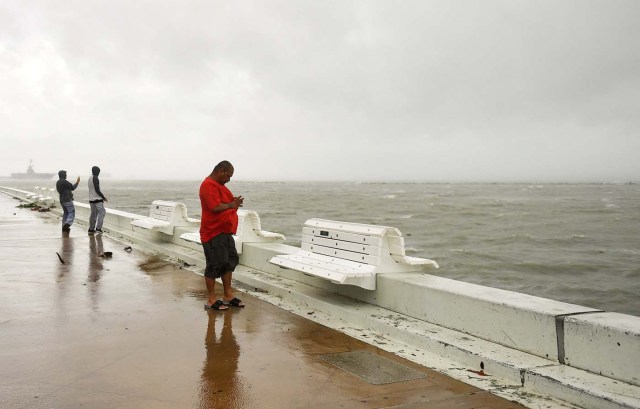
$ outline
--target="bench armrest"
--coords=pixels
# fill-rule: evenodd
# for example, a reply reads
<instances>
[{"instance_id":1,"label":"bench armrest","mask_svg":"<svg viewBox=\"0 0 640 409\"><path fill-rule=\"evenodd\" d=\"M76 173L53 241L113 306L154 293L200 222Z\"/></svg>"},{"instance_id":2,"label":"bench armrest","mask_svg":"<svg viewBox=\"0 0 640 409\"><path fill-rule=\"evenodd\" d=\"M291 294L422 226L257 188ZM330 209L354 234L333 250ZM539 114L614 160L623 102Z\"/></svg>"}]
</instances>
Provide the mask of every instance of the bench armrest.
<instances>
[{"instance_id":1,"label":"bench armrest","mask_svg":"<svg viewBox=\"0 0 640 409\"><path fill-rule=\"evenodd\" d=\"M403 255L390 255L396 262L406 264L413 266L425 266L430 265L436 269L440 268L439 267L438 263L433 260L429 259L420 258Z\"/></svg>"}]
</instances>

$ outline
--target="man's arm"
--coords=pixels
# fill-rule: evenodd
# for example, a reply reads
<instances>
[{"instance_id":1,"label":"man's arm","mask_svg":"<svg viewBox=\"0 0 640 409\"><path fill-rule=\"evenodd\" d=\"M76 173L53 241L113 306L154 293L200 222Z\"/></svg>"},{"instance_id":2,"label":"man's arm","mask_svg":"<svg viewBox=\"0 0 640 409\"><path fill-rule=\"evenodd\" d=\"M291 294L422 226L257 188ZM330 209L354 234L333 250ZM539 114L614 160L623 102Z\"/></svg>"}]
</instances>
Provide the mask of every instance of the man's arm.
<instances>
[{"instance_id":1,"label":"man's arm","mask_svg":"<svg viewBox=\"0 0 640 409\"><path fill-rule=\"evenodd\" d=\"M106 203L107 199L103 194L100 189L99 185L99 181L98 177L94 175L93 178L93 182L96 194L97 193Z\"/></svg>"},{"instance_id":2,"label":"man's arm","mask_svg":"<svg viewBox=\"0 0 640 409\"><path fill-rule=\"evenodd\" d=\"M229 203L221 203L212 209L213 212L216 213L232 209L237 209L240 207L242 207L244 198L241 196L237 196L239 197L234 197L233 201Z\"/></svg>"},{"instance_id":3,"label":"man's arm","mask_svg":"<svg viewBox=\"0 0 640 409\"><path fill-rule=\"evenodd\" d=\"M206 192L201 192L201 199L205 207L211 210L212 212L217 213L225 211L232 209L236 209L242 206L243 202L242 196L234 197L234 201L227 203L223 203L219 193L217 190L211 190Z\"/></svg>"}]
</instances>

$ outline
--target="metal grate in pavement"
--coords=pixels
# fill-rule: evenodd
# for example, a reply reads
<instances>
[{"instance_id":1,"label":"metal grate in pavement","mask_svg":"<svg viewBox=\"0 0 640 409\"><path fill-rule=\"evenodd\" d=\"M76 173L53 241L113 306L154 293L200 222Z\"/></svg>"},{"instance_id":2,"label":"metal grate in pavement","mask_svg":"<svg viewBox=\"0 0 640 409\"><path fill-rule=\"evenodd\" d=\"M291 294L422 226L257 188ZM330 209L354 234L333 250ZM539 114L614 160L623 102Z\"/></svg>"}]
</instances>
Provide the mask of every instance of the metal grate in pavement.
<instances>
[{"instance_id":1,"label":"metal grate in pavement","mask_svg":"<svg viewBox=\"0 0 640 409\"><path fill-rule=\"evenodd\" d=\"M385 384L425 378L427 375L398 363L383 357L364 350L346 352L321 355L319 357L323 360L340 368L372 384Z\"/></svg>"}]
</instances>

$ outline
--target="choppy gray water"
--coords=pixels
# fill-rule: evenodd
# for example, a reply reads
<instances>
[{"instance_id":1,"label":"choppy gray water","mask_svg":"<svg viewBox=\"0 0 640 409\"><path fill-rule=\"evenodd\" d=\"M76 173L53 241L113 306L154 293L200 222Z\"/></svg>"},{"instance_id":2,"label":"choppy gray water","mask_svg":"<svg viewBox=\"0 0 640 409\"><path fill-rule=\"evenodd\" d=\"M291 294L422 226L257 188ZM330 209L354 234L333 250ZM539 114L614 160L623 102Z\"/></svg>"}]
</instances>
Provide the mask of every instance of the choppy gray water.
<instances>
[{"instance_id":1,"label":"choppy gray water","mask_svg":"<svg viewBox=\"0 0 640 409\"><path fill-rule=\"evenodd\" d=\"M303 223L311 217L398 227L404 235L408 255L435 259L442 268L432 273L445 277L534 295L605 310L640 315L640 186L633 184L481 184L266 182L233 182L228 185L235 194L245 196L245 209L258 211L264 229L284 233L288 244L299 245ZM147 215L150 203L157 199L181 201L187 205L190 216L199 217L198 181L120 181L101 179L102 187L109 200L108 207ZM75 195L77 200L86 201L86 182L84 178ZM31 191L32 183L2 182Z\"/></svg>"}]
</instances>

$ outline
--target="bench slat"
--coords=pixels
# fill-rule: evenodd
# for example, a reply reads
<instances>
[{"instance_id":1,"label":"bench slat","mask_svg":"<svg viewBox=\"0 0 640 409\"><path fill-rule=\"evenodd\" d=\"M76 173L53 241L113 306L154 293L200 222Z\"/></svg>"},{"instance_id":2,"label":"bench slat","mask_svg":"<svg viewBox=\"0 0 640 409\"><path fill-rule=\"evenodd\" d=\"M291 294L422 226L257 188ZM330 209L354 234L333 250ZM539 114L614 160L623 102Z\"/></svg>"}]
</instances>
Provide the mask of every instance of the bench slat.
<instances>
[{"instance_id":1,"label":"bench slat","mask_svg":"<svg viewBox=\"0 0 640 409\"><path fill-rule=\"evenodd\" d=\"M322 237L307 235L303 235L302 242L312 245L317 245L331 248L335 248L370 255L379 256L380 252L380 247L378 246L333 239Z\"/></svg>"},{"instance_id":2,"label":"bench slat","mask_svg":"<svg viewBox=\"0 0 640 409\"><path fill-rule=\"evenodd\" d=\"M382 237L373 235L369 235L336 230L325 228L318 228L305 226L303 229L303 235L306 235L336 239L352 242L366 244L374 246L379 246L382 241Z\"/></svg>"},{"instance_id":3,"label":"bench slat","mask_svg":"<svg viewBox=\"0 0 640 409\"><path fill-rule=\"evenodd\" d=\"M151 217L166 221L170 221L173 213L173 209L166 209L162 208L164 209L151 209L150 213L150 217Z\"/></svg>"},{"instance_id":4,"label":"bench slat","mask_svg":"<svg viewBox=\"0 0 640 409\"><path fill-rule=\"evenodd\" d=\"M131 221L131 225L148 229L152 230L157 229L168 227L171 225L168 221L163 221L153 218L142 218L140 219L136 219Z\"/></svg>"},{"instance_id":5,"label":"bench slat","mask_svg":"<svg viewBox=\"0 0 640 409\"><path fill-rule=\"evenodd\" d=\"M367 264L326 255L315 253L308 251L301 251L291 255L286 255L286 257L291 256L296 259L309 259L311 264L316 265L319 263L330 264L336 268L336 271L343 271L339 268L345 268L345 271L375 271L375 266Z\"/></svg>"},{"instance_id":6,"label":"bench slat","mask_svg":"<svg viewBox=\"0 0 640 409\"><path fill-rule=\"evenodd\" d=\"M271 263L307 274L326 279L339 284L349 284L372 290L375 289L375 281L374 266L337 259L316 254L303 252L297 255L284 255L276 256L270 259ZM345 264L350 262L350 266Z\"/></svg>"},{"instance_id":7,"label":"bench slat","mask_svg":"<svg viewBox=\"0 0 640 409\"><path fill-rule=\"evenodd\" d=\"M351 251L315 245L304 242L300 244L302 249L310 252L343 259L355 262L369 264L374 266L378 264L379 257L371 255L353 252Z\"/></svg>"},{"instance_id":8,"label":"bench slat","mask_svg":"<svg viewBox=\"0 0 640 409\"><path fill-rule=\"evenodd\" d=\"M397 229L384 226L370 225L355 223L336 221L321 219L310 219L304 224L307 226L317 227L326 230L337 230L343 232L349 232L359 234L363 234L382 237L390 230L395 230Z\"/></svg>"},{"instance_id":9,"label":"bench slat","mask_svg":"<svg viewBox=\"0 0 640 409\"><path fill-rule=\"evenodd\" d=\"M306 252L302 252L298 254L276 256L277 258L294 262L308 267L321 268L328 271L345 275L347 277L360 277L369 276L373 274L375 267L364 263L353 262L328 256Z\"/></svg>"}]
</instances>

